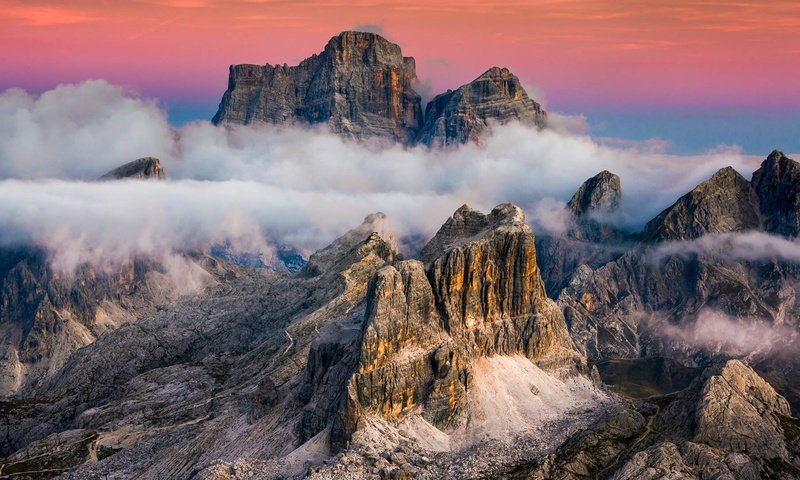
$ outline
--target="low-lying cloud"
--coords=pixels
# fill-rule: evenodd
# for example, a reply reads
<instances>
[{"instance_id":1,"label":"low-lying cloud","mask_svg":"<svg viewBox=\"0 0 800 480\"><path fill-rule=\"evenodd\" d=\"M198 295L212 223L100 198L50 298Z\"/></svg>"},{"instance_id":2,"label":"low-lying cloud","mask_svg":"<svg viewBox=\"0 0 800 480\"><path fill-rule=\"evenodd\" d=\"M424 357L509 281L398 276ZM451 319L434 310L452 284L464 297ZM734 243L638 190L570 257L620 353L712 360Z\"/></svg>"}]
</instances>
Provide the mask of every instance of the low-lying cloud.
<instances>
[{"instance_id":1,"label":"low-lying cloud","mask_svg":"<svg viewBox=\"0 0 800 480\"><path fill-rule=\"evenodd\" d=\"M799 334L796 328L789 325L770 322L762 319L744 318L737 318L712 310L706 309L699 312L695 321L689 324L682 324L678 325L666 324L660 330L661 334L683 346L687 346L693 349L701 348L712 354L722 353L727 355L740 357L760 354L790 347L794 344Z\"/></svg>"},{"instance_id":2,"label":"low-lying cloud","mask_svg":"<svg viewBox=\"0 0 800 480\"><path fill-rule=\"evenodd\" d=\"M273 242L289 243L313 251L360 222L369 212L384 211L392 220L398 236L429 237L460 204L467 203L484 211L509 200L527 209L530 221L559 229L564 220L559 210L585 179L606 168L622 177L624 225L635 228L722 166L732 165L747 176L761 161L729 149L698 156L673 156L637 146L618 147L592 140L580 118L562 118L560 128L537 131L515 124L496 128L484 146L469 145L448 152L374 142L358 143L345 140L322 128L263 126L223 128L199 121L174 129L158 104L100 80L62 86L36 97L16 88L0 95L0 242L24 240L43 244L56 253L64 269L86 260L103 261L124 256L191 248L227 241L269 252ZM142 156L159 156L171 181L94 183L95 179L112 168Z\"/></svg>"},{"instance_id":3,"label":"low-lying cloud","mask_svg":"<svg viewBox=\"0 0 800 480\"><path fill-rule=\"evenodd\" d=\"M800 262L800 241L756 231L716 234L709 234L699 238L686 241L666 242L658 246L650 255L650 259L655 263L659 263L666 257L675 255L684 256L695 255L720 258L735 261L755 261L769 259L796 263Z\"/></svg>"}]
</instances>

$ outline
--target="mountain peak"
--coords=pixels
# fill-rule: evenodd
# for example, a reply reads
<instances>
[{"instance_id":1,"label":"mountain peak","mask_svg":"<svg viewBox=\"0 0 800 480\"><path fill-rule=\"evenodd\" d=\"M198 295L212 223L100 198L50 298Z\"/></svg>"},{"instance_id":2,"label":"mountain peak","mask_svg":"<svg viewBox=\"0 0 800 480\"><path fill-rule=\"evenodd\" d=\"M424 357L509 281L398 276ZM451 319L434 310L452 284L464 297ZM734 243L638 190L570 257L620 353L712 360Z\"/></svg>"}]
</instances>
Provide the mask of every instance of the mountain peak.
<instances>
[{"instance_id":1,"label":"mountain peak","mask_svg":"<svg viewBox=\"0 0 800 480\"><path fill-rule=\"evenodd\" d=\"M404 143L413 141L422 123L421 99L412 86L417 80L414 58L403 57L399 46L374 33L346 31L330 39L321 53L313 55L294 66L250 65L233 65L230 69L228 88L212 121L216 124L242 124L327 123L333 132L352 138L386 137Z\"/></svg>"},{"instance_id":2,"label":"mountain peak","mask_svg":"<svg viewBox=\"0 0 800 480\"><path fill-rule=\"evenodd\" d=\"M751 182L759 198L761 212L764 218L765 229L770 232L793 237L800 234L800 164L789 158L779 150L774 150L754 173Z\"/></svg>"},{"instance_id":3,"label":"mountain peak","mask_svg":"<svg viewBox=\"0 0 800 480\"><path fill-rule=\"evenodd\" d=\"M710 179L700 184L648 223L645 228L645 237L650 240L684 240L698 238L706 234L734 232L756 229L760 226L759 200L749 182L732 167L725 167L716 172Z\"/></svg>"},{"instance_id":4,"label":"mountain peak","mask_svg":"<svg viewBox=\"0 0 800 480\"><path fill-rule=\"evenodd\" d=\"M143 179L149 179L162 180L166 178L166 173L162 166L158 158L150 157L144 157L125 164L112 170L101 176L98 180Z\"/></svg>"},{"instance_id":5,"label":"mountain peak","mask_svg":"<svg viewBox=\"0 0 800 480\"><path fill-rule=\"evenodd\" d=\"M606 170L604 170L585 181L579 188L568 203L568 207L576 216L580 216L594 212L610 212L618 209L620 205L622 195L620 177Z\"/></svg>"},{"instance_id":6,"label":"mountain peak","mask_svg":"<svg viewBox=\"0 0 800 480\"><path fill-rule=\"evenodd\" d=\"M471 142L481 143L483 137L491 131L491 123L504 124L514 121L537 127L544 127L546 122L546 113L542 106L529 97L518 78L508 68L492 67L471 82L458 88L436 96L426 107L424 124L420 142L432 146L441 146L456 145Z\"/></svg>"}]
</instances>

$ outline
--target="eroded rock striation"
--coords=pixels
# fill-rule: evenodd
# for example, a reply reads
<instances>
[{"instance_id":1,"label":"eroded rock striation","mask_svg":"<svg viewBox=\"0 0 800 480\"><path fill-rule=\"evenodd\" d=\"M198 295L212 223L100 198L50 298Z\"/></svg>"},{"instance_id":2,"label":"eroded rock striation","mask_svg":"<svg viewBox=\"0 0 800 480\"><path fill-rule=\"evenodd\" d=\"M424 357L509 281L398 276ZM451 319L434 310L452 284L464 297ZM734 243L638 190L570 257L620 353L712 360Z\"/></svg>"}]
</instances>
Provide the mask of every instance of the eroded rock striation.
<instances>
[{"instance_id":1,"label":"eroded rock striation","mask_svg":"<svg viewBox=\"0 0 800 480\"><path fill-rule=\"evenodd\" d=\"M780 235L795 237L800 233L800 165L776 149L767 158L753 175L752 184L759 198L761 212L764 218L764 227L766 231Z\"/></svg>"},{"instance_id":2,"label":"eroded rock striation","mask_svg":"<svg viewBox=\"0 0 800 480\"><path fill-rule=\"evenodd\" d=\"M429 146L438 147L476 142L480 143L482 138L490 131L492 124L503 124L514 121L541 128L546 125L546 113L542 106L529 97L517 77L506 68L493 67L471 82L456 89L436 96L427 106L425 112L425 121L419 141Z\"/></svg>"},{"instance_id":3,"label":"eroded rock striation","mask_svg":"<svg viewBox=\"0 0 800 480\"><path fill-rule=\"evenodd\" d=\"M707 181L699 185L648 223L645 228L645 239L654 241L695 239L707 234L737 232L758 229L760 226L759 203L757 195L748 181L731 167L727 167L718 171Z\"/></svg>"},{"instance_id":4,"label":"eroded rock striation","mask_svg":"<svg viewBox=\"0 0 800 480\"><path fill-rule=\"evenodd\" d=\"M263 123L280 124L297 122L310 124L325 123L335 132L354 138L384 137L403 142L410 142L415 138L422 124L421 97L412 89L416 79L414 58L402 56L400 47L373 33L347 31L332 38L321 53L304 60L298 66L246 65L234 65L230 67L229 86L212 121L216 124L246 124Z\"/></svg>"},{"instance_id":5,"label":"eroded rock striation","mask_svg":"<svg viewBox=\"0 0 800 480\"><path fill-rule=\"evenodd\" d=\"M426 106L424 118L420 98L413 88L417 81L414 58L402 56L400 47L374 33L347 31L331 39L320 54L314 55L295 66L279 65L231 65L228 88L212 121L224 125L247 124L327 124L332 131L350 138L361 139L381 137L408 144L422 143L431 146L458 145L473 141L479 143L491 130L491 125L518 121L524 124L541 128L546 125L546 113L542 106L528 96L517 77L505 68L492 67L472 82L437 96Z\"/></svg>"}]
</instances>

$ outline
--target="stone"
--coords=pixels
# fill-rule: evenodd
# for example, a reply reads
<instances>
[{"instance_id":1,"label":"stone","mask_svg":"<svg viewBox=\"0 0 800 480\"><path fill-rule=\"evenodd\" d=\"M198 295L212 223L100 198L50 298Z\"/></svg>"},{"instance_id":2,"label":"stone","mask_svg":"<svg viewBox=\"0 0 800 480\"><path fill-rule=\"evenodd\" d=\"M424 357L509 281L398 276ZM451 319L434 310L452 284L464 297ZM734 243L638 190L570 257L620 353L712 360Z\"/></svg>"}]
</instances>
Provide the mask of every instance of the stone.
<instances>
[{"instance_id":1,"label":"stone","mask_svg":"<svg viewBox=\"0 0 800 480\"><path fill-rule=\"evenodd\" d=\"M114 169L100 177L98 180L102 181L128 179L139 179L162 180L166 179L166 173L161 164L159 159L151 157L145 157L133 161Z\"/></svg>"},{"instance_id":2,"label":"stone","mask_svg":"<svg viewBox=\"0 0 800 480\"><path fill-rule=\"evenodd\" d=\"M276 65L234 65L230 67L229 86L212 121L216 125L297 123L304 124L326 123L332 131L353 138L383 137L401 142L413 142L422 124L421 98L412 88L417 79L414 58L402 56L400 47L373 33L346 31L331 39L320 54L314 55L292 67Z\"/></svg>"},{"instance_id":3,"label":"stone","mask_svg":"<svg viewBox=\"0 0 800 480\"><path fill-rule=\"evenodd\" d=\"M530 98L517 77L506 68L493 67L471 82L456 89L436 96L427 106L425 112L425 121L420 134L419 142L432 147L456 146L470 142L482 143L482 139L490 132L492 124L504 124L515 121L534 127L543 128L546 124L547 115L542 106Z\"/></svg>"},{"instance_id":4,"label":"stone","mask_svg":"<svg viewBox=\"0 0 800 480\"><path fill-rule=\"evenodd\" d=\"M780 151L774 150L753 174L752 184L759 199L760 210L764 218L764 227L766 231L784 236L795 237L800 233L800 164L789 158Z\"/></svg>"},{"instance_id":5,"label":"stone","mask_svg":"<svg viewBox=\"0 0 800 480\"><path fill-rule=\"evenodd\" d=\"M644 238L648 241L684 240L695 239L707 234L718 233L740 232L759 229L760 222L759 200L749 182L731 167L726 167L715 173L708 181L704 182L682 197L674 204L662 212L645 226Z\"/></svg>"}]
</instances>

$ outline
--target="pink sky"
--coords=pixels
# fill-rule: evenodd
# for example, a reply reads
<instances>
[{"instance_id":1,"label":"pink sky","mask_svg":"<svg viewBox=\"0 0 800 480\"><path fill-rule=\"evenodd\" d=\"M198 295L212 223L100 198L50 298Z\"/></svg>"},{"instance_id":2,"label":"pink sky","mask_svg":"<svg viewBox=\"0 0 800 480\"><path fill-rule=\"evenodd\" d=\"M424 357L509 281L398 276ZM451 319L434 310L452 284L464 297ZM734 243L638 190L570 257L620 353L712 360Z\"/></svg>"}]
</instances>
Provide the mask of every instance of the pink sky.
<instances>
[{"instance_id":1,"label":"pink sky","mask_svg":"<svg viewBox=\"0 0 800 480\"><path fill-rule=\"evenodd\" d=\"M417 60L418 74L438 91L467 82L492 65L508 66L549 105L558 107L683 108L787 110L800 107L800 3L796 0L761 2L708 0L700 1L600 0L470 1L294 0L140 0L130 1L74 0L69 2L0 0L0 90L17 85L37 92L64 83L99 77L169 101L202 102L219 99L225 88L229 63L294 63L320 50L332 35L362 25L376 26Z\"/></svg>"}]
</instances>

